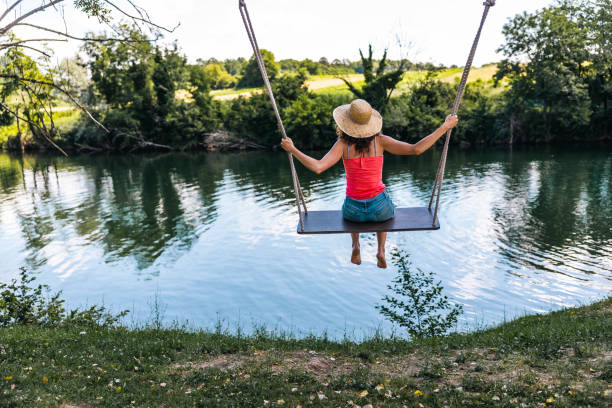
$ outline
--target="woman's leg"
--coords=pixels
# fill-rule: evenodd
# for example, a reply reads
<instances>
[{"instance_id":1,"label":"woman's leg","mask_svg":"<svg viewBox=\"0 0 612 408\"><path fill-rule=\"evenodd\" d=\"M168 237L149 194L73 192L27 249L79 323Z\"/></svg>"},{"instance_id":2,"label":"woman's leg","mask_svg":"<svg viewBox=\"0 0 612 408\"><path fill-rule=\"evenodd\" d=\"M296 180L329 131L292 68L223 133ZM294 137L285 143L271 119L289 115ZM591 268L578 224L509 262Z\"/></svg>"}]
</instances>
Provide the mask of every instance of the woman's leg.
<instances>
[{"instance_id":1,"label":"woman's leg","mask_svg":"<svg viewBox=\"0 0 612 408\"><path fill-rule=\"evenodd\" d=\"M387 268L387 265L385 257L385 247L387 232L378 232L377 235L378 244L377 259L378 260L377 265L380 268Z\"/></svg>"},{"instance_id":2,"label":"woman's leg","mask_svg":"<svg viewBox=\"0 0 612 408\"><path fill-rule=\"evenodd\" d=\"M351 233L352 243L352 249L351 262L355 264L359 265L361 264L360 249L359 237L359 233Z\"/></svg>"}]
</instances>

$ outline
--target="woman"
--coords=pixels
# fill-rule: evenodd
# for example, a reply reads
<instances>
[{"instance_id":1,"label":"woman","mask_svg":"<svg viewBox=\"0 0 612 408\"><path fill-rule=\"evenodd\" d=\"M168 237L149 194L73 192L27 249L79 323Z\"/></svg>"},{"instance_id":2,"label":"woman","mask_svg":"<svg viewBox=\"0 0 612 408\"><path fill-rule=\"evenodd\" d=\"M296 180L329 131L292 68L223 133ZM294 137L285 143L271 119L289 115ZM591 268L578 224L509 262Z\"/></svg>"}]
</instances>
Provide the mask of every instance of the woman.
<instances>
[{"instance_id":1,"label":"woman","mask_svg":"<svg viewBox=\"0 0 612 408\"><path fill-rule=\"evenodd\" d=\"M332 148L320 161L305 154L296 148L290 138L284 139L281 143L282 148L295 156L305 167L318 174L328 169L343 158L347 181L346 198L342 208L343 218L356 222L382 222L394 217L394 206L382 181L383 154L385 151L396 155L419 155L428 149L445 133L457 125L459 119L454 115L449 115L443 125L434 132L415 144L405 143L381 134L383 120L381 115L364 100L358 99L349 104L337 107L333 113L337 128L338 139ZM377 232L378 243L377 264L379 268L386 268L385 250L386 232ZM351 263L361 265L359 233L352 233L352 250Z\"/></svg>"}]
</instances>

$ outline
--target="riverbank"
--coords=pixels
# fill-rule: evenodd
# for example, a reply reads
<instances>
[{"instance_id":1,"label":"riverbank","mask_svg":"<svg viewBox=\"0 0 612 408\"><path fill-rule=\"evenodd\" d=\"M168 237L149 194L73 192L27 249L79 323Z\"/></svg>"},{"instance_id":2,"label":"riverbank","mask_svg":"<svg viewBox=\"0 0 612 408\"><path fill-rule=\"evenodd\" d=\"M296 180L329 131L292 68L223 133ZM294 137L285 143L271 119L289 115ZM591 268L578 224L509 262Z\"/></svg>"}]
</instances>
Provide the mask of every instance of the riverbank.
<instances>
[{"instance_id":1,"label":"riverbank","mask_svg":"<svg viewBox=\"0 0 612 408\"><path fill-rule=\"evenodd\" d=\"M330 341L324 337L297 339L284 335L273 335L261 330L250 336L231 335L223 332L191 332L182 328L142 329L88 327L59 327L50 329L22 326L0 329L1 388L0 405L4 407L177 406L279 406L444 407L475 406L558 407L609 407L612 379L612 297L591 305L517 319L486 330L419 341L374 338L358 343L351 341Z\"/></svg>"}]
</instances>

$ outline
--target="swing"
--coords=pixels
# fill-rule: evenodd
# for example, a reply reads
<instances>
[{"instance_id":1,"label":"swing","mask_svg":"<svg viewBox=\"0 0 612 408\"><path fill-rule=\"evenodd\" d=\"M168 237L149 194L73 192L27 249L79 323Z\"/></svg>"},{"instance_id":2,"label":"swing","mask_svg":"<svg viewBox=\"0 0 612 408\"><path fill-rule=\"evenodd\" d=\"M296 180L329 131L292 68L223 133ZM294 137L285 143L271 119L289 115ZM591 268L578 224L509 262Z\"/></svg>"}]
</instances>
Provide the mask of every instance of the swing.
<instances>
[{"instance_id":1,"label":"swing","mask_svg":"<svg viewBox=\"0 0 612 408\"><path fill-rule=\"evenodd\" d=\"M412 231L439 230L440 226L438 218L438 209L450 138L453 129L449 129L446 135L444 145L428 207L395 208L395 217L385 222L376 222L356 223L344 219L340 210L330 211L308 211L296 171L292 153L288 154L299 219L297 230L298 234L324 234L347 233ZM245 0L239 0L239 9L262 76L266 90L271 102L283 139L287 136L273 93L248 12ZM451 114L456 115L466 86L468 77L484 24L490 8L495 5L495 0L488 0L483 3L485 7L481 21L464 69ZM431 209L435 196L435 207Z\"/></svg>"}]
</instances>

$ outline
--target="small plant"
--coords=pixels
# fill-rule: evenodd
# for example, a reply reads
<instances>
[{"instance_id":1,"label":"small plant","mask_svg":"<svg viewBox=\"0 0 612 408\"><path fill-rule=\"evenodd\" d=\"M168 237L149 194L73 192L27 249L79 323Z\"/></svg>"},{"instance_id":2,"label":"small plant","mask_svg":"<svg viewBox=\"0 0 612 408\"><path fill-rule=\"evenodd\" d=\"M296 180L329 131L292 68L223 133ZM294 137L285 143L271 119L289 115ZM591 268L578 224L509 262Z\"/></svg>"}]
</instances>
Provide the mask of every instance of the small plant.
<instances>
[{"instance_id":1,"label":"small plant","mask_svg":"<svg viewBox=\"0 0 612 408\"><path fill-rule=\"evenodd\" d=\"M44 296L50 292L49 286L40 284L34 287L29 285L37 279L30 275L25 268L21 268L19 279L12 279L9 284L0 283L0 327L6 327L14 325L37 325L47 327L61 325L85 326L94 325L108 327L113 326L129 312L126 310L114 315L108 312L105 307L96 305L84 310L74 309L67 312L64 306L65 300L61 298L61 291L51 296Z\"/></svg>"},{"instance_id":2,"label":"small plant","mask_svg":"<svg viewBox=\"0 0 612 408\"><path fill-rule=\"evenodd\" d=\"M382 299L387 303L382 305L376 305L377 309L389 320L407 329L410 336L417 338L438 336L446 333L456 322L463 309L461 305L452 305L447 296L442 294L444 288L440 281L435 282L433 272L426 273L417 268L413 271L407 255L395 250L392 254L392 262L399 268L399 275L388 288L401 298L386 295Z\"/></svg>"}]
</instances>

